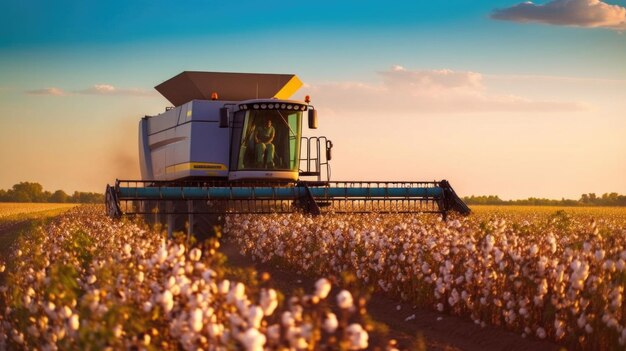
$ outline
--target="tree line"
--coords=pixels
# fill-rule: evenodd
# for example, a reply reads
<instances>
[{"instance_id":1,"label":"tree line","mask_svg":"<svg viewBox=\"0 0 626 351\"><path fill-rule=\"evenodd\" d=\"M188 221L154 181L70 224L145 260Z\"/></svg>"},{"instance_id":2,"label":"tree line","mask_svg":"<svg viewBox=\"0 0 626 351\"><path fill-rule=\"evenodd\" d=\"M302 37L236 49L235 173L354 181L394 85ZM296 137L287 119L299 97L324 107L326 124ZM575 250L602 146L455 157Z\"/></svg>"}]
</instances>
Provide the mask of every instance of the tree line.
<instances>
[{"instance_id":1,"label":"tree line","mask_svg":"<svg viewBox=\"0 0 626 351\"><path fill-rule=\"evenodd\" d=\"M20 182L8 190L0 189L0 202L12 202L65 203L104 203L104 195L100 193L88 192L81 192L75 191L71 196L62 190L57 190L54 192L44 191L43 186L41 184L33 182Z\"/></svg>"},{"instance_id":2,"label":"tree line","mask_svg":"<svg viewBox=\"0 0 626 351\"><path fill-rule=\"evenodd\" d=\"M511 200L502 200L497 195L479 196L471 196L462 198L467 205L521 205L544 206L626 206L626 195L623 195L613 192L598 196L594 193L582 194L579 200L567 199L563 198L559 200L531 197L527 199Z\"/></svg>"}]
</instances>

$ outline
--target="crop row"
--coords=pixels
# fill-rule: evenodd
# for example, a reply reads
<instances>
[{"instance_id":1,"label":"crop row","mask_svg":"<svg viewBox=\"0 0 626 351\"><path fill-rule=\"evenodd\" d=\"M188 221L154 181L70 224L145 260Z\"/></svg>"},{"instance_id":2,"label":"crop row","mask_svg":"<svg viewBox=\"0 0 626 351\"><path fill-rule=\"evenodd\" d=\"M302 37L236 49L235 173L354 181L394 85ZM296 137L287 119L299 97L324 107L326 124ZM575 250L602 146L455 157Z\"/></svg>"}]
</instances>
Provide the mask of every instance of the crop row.
<instances>
[{"instance_id":1,"label":"crop row","mask_svg":"<svg viewBox=\"0 0 626 351\"><path fill-rule=\"evenodd\" d=\"M104 217L102 207L82 207L68 212L49 224L24 235L15 246L14 255L6 264L0 263L4 284L0 289L0 349L28 349L51 350L66 349L97 350L133 348L151 350L222 350L236 348L250 350L290 348L294 349L337 348L356 350L367 348L370 343L366 324L362 323L362 304L344 289L335 296L329 294L332 286L327 279L319 279L309 294L297 294L288 298L271 288L269 279L247 285L225 277L228 271L216 240L193 246L186 245L182 240L165 240L162 233L128 221L112 221Z\"/></svg>"},{"instance_id":2,"label":"crop row","mask_svg":"<svg viewBox=\"0 0 626 351\"><path fill-rule=\"evenodd\" d=\"M615 210L579 211L574 214L562 211L540 212L518 209L508 212L482 211L468 217L442 221L438 216L422 215L386 215L370 214L328 215L315 218L299 214L257 216L243 215L227 217L226 234L237 242L243 253L262 261L285 265L311 274L335 277L351 271L363 284L421 306L454 315L464 316L481 325L497 325L527 336L557 341L576 348L601 349L622 349L626 343L626 305L623 298L626 281L626 212Z\"/></svg>"}]
</instances>

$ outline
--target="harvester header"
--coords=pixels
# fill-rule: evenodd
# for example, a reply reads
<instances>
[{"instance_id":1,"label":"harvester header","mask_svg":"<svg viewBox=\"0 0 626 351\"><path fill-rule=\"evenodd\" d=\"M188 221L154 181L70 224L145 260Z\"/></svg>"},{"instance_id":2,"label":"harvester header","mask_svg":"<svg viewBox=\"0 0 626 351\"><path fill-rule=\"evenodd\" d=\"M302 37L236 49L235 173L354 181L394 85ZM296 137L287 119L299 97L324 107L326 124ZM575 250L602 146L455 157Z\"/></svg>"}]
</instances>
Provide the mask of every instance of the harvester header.
<instances>
[{"instance_id":1,"label":"harvester header","mask_svg":"<svg viewBox=\"0 0 626 351\"><path fill-rule=\"evenodd\" d=\"M143 215L147 221L165 223L170 231L187 227L190 232L207 231L223 213L269 213L303 211L316 215L326 212L345 212L440 213L445 216L450 210L469 215L470 210L456 194L447 181L377 182L349 181L330 181L330 165L333 143L325 137L302 137L303 119L307 120L309 129L317 129L317 114L308 97L304 101L288 100L303 84L294 74L227 73L186 71L154 87L175 106L156 116L145 116L139 122L139 153L142 180L117 180L115 186L107 186L106 195L107 210L110 216Z\"/></svg>"}]
</instances>

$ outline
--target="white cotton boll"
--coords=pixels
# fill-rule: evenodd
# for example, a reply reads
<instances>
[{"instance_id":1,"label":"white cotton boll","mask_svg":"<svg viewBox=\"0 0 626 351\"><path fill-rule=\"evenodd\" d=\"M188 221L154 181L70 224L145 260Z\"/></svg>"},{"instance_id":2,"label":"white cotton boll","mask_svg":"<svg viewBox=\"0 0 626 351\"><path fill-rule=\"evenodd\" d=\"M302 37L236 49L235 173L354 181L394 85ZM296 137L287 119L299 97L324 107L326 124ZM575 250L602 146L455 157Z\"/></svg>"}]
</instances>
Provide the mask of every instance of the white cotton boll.
<instances>
[{"instance_id":1,"label":"white cotton boll","mask_svg":"<svg viewBox=\"0 0 626 351\"><path fill-rule=\"evenodd\" d=\"M325 299L328 295L331 289L331 285L329 280L325 278L320 278L315 284L315 295L321 299Z\"/></svg>"},{"instance_id":2,"label":"white cotton boll","mask_svg":"<svg viewBox=\"0 0 626 351\"><path fill-rule=\"evenodd\" d=\"M327 333L331 334L335 332L338 326L338 322L337 318L335 314L331 312L327 313L323 323L323 328Z\"/></svg>"},{"instance_id":3,"label":"white cotton boll","mask_svg":"<svg viewBox=\"0 0 626 351\"><path fill-rule=\"evenodd\" d=\"M195 308L191 313L190 315L189 324L191 328L194 332L199 332L203 327L203 311L199 308Z\"/></svg>"},{"instance_id":4,"label":"white cotton boll","mask_svg":"<svg viewBox=\"0 0 626 351\"><path fill-rule=\"evenodd\" d=\"M174 248L174 253L176 257L179 257L183 256L186 250L185 246L182 244L178 245L177 244Z\"/></svg>"},{"instance_id":5,"label":"white cotton boll","mask_svg":"<svg viewBox=\"0 0 626 351\"><path fill-rule=\"evenodd\" d=\"M349 309L353 307L353 299L352 295L349 291L345 290L342 290L337 296L337 303L340 308L345 309Z\"/></svg>"},{"instance_id":6,"label":"white cotton boll","mask_svg":"<svg viewBox=\"0 0 626 351\"><path fill-rule=\"evenodd\" d=\"M587 242L584 242L583 245L583 250L585 253L589 253L590 252L592 247L591 243Z\"/></svg>"},{"instance_id":7,"label":"white cotton boll","mask_svg":"<svg viewBox=\"0 0 626 351\"><path fill-rule=\"evenodd\" d=\"M615 268L621 272L623 272L626 267L626 262L622 259L620 258L615 264Z\"/></svg>"},{"instance_id":8,"label":"white cotton boll","mask_svg":"<svg viewBox=\"0 0 626 351\"><path fill-rule=\"evenodd\" d=\"M224 325L220 323L211 322L213 323L209 323L208 328L207 326L208 332L210 337L215 339L219 337L223 334L224 330Z\"/></svg>"},{"instance_id":9,"label":"white cotton boll","mask_svg":"<svg viewBox=\"0 0 626 351\"><path fill-rule=\"evenodd\" d=\"M542 296L546 294L547 294L548 288L547 280L545 278L541 280L538 286L538 295Z\"/></svg>"},{"instance_id":10,"label":"white cotton boll","mask_svg":"<svg viewBox=\"0 0 626 351\"><path fill-rule=\"evenodd\" d=\"M529 252L531 256L534 256L538 253L539 249L537 245L535 244L534 244L530 247Z\"/></svg>"},{"instance_id":11,"label":"white cotton boll","mask_svg":"<svg viewBox=\"0 0 626 351\"><path fill-rule=\"evenodd\" d=\"M147 301L143 303L143 310L144 312L148 312L152 310L153 304L152 306L152 302L148 301Z\"/></svg>"},{"instance_id":12,"label":"white cotton boll","mask_svg":"<svg viewBox=\"0 0 626 351\"><path fill-rule=\"evenodd\" d=\"M173 287L176 283L176 278L174 276L170 276L167 281L165 285L166 288L169 289Z\"/></svg>"},{"instance_id":13,"label":"white cotton boll","mask_svg":"<svg viewBox=\"0 0 626 351\"><path fill-rule=\"evenodd\" d=\"M290 311L284 311L281 317L281 322L283 326L287 328L295 325L295 319Z\"/></svg>"},{"instance_id":14,"label":"white cotton boll","mask_svg":"<svg viewBox=\"0 0 626 351\"><path fill-rule=\"evenodd\" d=\"M69 325L70 329L75 331L78 330L80 326L79 317L77 314L73 314L70 318L69 321Z\"/></svg>"},{"instance_id":15,"label":"white cotton boll","mask_svg":"<svg viewBox=\"0 0 626 351\"><path fill-rule=\"evenodd\" d=\"M218 285L218 293L225 295L230 291L230 281L228 280L222 280Z\"/></svg>"},{"instance_id":16,"label":"white cotton boll","mask_svg":"<svg viewBox=\"0 0 626 351\"><path fill-rule=\"evenodd\" d=\"M274 312L278 305L277 294L274 289L262 289L260 295L260 304L266 317Z\"/></svg>"},{"instance_id":17,"label":"white cotton boll","mask_svg":"<svg viewBox=\"0 0 626 351\"><path fill-rule=\"evenodd\" d=\"M144 273L143 271L139 271L137 274L137 278L136 276L138 282L143 282L145 277L144 278Z\"/></svg>"},{"instance_id":18,"label":"white cotton boll","mask_svg":"<svg viewBox=\"0 0 626 351\"><path fill-rule=\"evenodd\" d=\"M113 336L114 334L115 338L119 338L121 337L123 333L123 329L121 325L119 324L117 324L113 329Z\"/></svg>"},{"instance_id":19,"label":"white cotton boll","mask_svg":"<svg viewBox=\"0 0 626 351\"><path fill-rule=\"evenodd\" d=\"M210 269L207 269L202 272L202 277L204 281L208 282L212 281L212 278L216 276L216 272Z\"/></svg>"},{"instance_id":20,"label":"white cotton boll","mask_svg":"<svg viewBox=\"0 0 626 351\"><path fill-rule=\"evenodd\" d=\"M585 327L586 323L587 323L586 319L585 314L581 314L579 318L577 320L577 324L579 328L581 328Z\"/></svg>"},{"instance_id":21,"label":"white cotton boll","mask_svg":"<svg viewBox=\"0 0 626 351\"><path fill-rule=\"evenodd\" d=\"M268 327L267 330L266 334L269 339L275 342L279 341L280 337L280 325L276 324L275 324Z\"/></svg>"},{"instance_id":22,"label":"white cotton boll","mask_svg":"<svg viewBox=\"0 0 626 351\"><path fill-rule=\"evenodd\" d=\"M495 238L491 235L490 234L485 237L485 250L486 252L490 252L493 248L495 244Z\"/></svg>"},{"instance_id":23,"label":"white cotton boll","mask_svg":"<svg viewBox=\"0 0 626 351\"><path fill-rule=\"evenodd\" d=\"M156 257L157 262L160 264L164 263L167 258L167 254L168 256L166 245L163 243L157 252Z\"/></svg>"},{"instance_id":24,"label":"white cotton boll","mask_svg":"<svg viewBox=\"0 0 626 351\"><path fill-rule=\"evenodd\" d=\"M541 328L537 328L536 333L537 337L541 339L545 339L547 335L545 330L544 329L540 327Z\"/></svg>"},{"instance_id":25,"label":"white cotton boll","mask_svg":"<svg viewBox=\"0 0 626 351\"><path fill-rule=\"evenodd\" d=\"M95 275L91 274L93 275L91 275L87 278L87 282L88 284L92 284L96 282L97 279Z\"/></svg>"},{"instance_id":26,"label":"white cotton boll","mask_svg":"<svg viewBox=\"0 0 626 351\"><path fill-rule=\"evenodd\" d=\"M189 252L189 259L194 262L195 262L199 261L202 255L202 251L196 247Z\"/></svg>"},{"instance_id":27,"label":"white cotton boll","mask_svg":"<svg viewBox=\"0 0 626 351\"><path fill-rule=\"evenodd\" d=\"M367 332L363 329L361 325L357 323L353 323L346 328L346 332L349 344L349 350L360 350L364 349L368 347L368 342L369 336Z\"/></svg>"},{"instance_id":28,"label":"white cotton boll","mask_svg":"<svg viewBox=\"0 0 626 351\"><path fill-rule=\"evenodd\" d=\"M551 234L550 234L547 239L548 244L550 248L550 252L554 254L556 252L557 248L556 240L554 236Z\"/></svg>"},{"instance_id":29,"label":"white cotton boll","mask_svg":"<svg viewBox=\"0 0 626 351\"><path fill-rule=\"evenodd\" d=\"M234 286L232 286L227 296L227 302L231 303L235 303L236 301L243 300L245 297L245 287L241 282L237 282Z\"/></svg>"},{"instance_id":30,"label":"white cotton boll","mask_svg":"<svg viewBox=\"0 0 626 351\"><path fill-rule=\"evenodd\" d=\"M126 256L128 256L130 255L132 250L131 246L127 243L125 243L123 247L123 251Z\"/></svg>"},{"instance_id":31,"label":"white cotton boll","mask_svg":"<svg viewBox=\"0 0 626 351\"><path fill-rule=\"evenodd\" d=\"M444 307L443 303L438 303L436 306L437 311L442 312L443 312L444 308Z\"/></svg>"},{"instance_id":32,"label":"white cotton boll","mask_svg":"<svg viewBox=\"0 0 626 351\"><path fill-rule=\"evenodd\" d=\"M429 274L430 272L430 267L428 263L426 262L424 262L421 267L423 273L425 274Z\"/></svg>"},{"instance_id":33,"label":"white cotton boll","mask_svg":"<svg viewBox=\"0 0 626 351\"><path fill-rule=\"evenodd\" d=\"M167 313L173 309L174 302L173 301L173 295L169 290L165 290L161 295L160 297L160 301L162 306L165 313Z\"/></svg>"},{"instance_id":34,"label":"white cotton boll","mask_svg":"<svg viewBox=\"0 0 626 351\"><path fill-rule=\"evenodd\" d=\"M500 250L496 248L494 254L494 256L495 262L499 264L502 260L504 257L504 253Z\"/></svg>"},{"instance_id":35,"label":"white cotton boll","mask_svg":"<svg viewBox=\"0 0 626 351\"><path fill-rule=\"evenodd\" d=\"M576 259L577 260L572 261L570 265L570 268L573 270L571 271L577 272L580 268L582 264L580 260Z\"/></svg>"},{"instance_id":36,"label":"white cotton boll","mask_svg":"<svg viewBox=\"0 0 626 351\"><path fill-rule=\"evenodd\" d=\"M249 328L248 330L239 336L239 340L243 345L246 351L263 351L263 347L266 342L266 338L264 334L260 333L256 328Z\"/></svg>"},{"instance_id":37,"label":"white cotton boll","mask_svg":"<svg viewBox=\"0 0 626 351\"><path fill-rule=\"evenodd\" d=\"M594 253L595 259L599 261L603 259L605 255L605 251L601 249L597 249L599 250L596 250L595 255Z\"/></svg>"},{"instance_id":38,"label":"white cotton boll","mask_svg":"<svg viewBox=\"0 0 626 351\"><path fill-rule=\"evenodd\" d=\"M65 318L68 318L72 316L72 310L67 306L63 306L60 311L60 315Z\"/></svg>"},{"instance_id":39,"label":"white cotton boll","mask_svg":"<svg viewBox=\"0 0 626 351\"><path fill-rule=\"evenodd\" d=\"M251 326L255 328L260 328L262 319L263 319L264 313L263 309L259 306L253 305L255 306L250 307L248 311L248 321Z\"/></svg>"}]
</instances>

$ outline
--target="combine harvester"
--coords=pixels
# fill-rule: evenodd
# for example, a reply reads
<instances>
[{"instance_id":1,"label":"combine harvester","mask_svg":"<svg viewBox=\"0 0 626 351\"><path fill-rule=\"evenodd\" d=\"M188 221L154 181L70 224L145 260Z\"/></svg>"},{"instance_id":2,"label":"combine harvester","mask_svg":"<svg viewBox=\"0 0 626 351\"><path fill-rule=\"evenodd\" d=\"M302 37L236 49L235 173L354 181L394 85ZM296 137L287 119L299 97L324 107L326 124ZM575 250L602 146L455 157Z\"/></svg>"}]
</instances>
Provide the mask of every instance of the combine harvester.
<instances>
[{"instance_id":1,"label":"combine harvester","mask_svg":"<svg viewBox=\"0 0 626 351\"><path fill-rule=\"evenodd\" d=\"M109 216L116 218L127 215L143 215L147 222L166 224L169 232L187 229L189 234L211 230L221 213L269 213L303 211L316 215L326 212L440 213L445 217L450 210L469 215L470 210L456 194L447 181L391 182L330 181L330 166L332 142L325 137L302 137L302 119L306 112L309 129L317 129L317 113L307 96L305 101L287 100L302 84L296 75L201 72L184 72L154 87L175 106L156 116L146 116L139 122L139 153L142 180L117 180L114 186L108 185L106 191L106 209Z\"/></svg>"}]
</instances>

